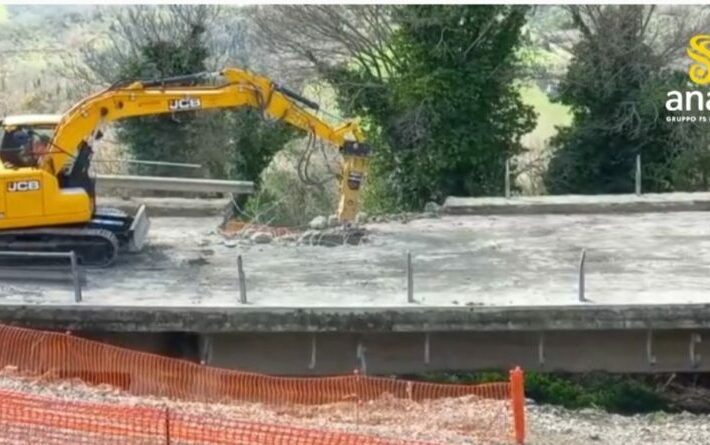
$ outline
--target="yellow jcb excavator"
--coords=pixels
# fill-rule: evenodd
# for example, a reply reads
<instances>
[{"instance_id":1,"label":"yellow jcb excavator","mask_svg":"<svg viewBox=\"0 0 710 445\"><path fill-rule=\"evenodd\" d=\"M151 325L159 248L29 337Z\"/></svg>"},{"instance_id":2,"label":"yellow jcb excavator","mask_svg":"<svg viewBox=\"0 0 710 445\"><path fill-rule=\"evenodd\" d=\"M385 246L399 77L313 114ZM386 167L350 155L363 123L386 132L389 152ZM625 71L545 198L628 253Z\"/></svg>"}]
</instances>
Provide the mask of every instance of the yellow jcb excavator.
<instances>
[{"instance_id":1,"label":"yellow jcb excavator","mask_svg":"<svg viewBox=\"0 0 710 445\"><path fill-rule=\"evenodd\" d=\"M307 109L319 110L317 104L268 79L238 68L227 68L218 73L204 73L145 81L130 81L120 82L103 91L83 99L62 115L32 115L7 117L1 122L0 165L0 251L24 251L37 252L74 251L83 265L106 266L112 264L120 248L138 252L143 246L149 224L144 206L132 218L121 211L96 206L94 179L89 174L93 143L101 138L101 125L117 120L131 117L210 109L249 107L261 110L266 118L282 120L338 147L343 159L340 181L339 219L343 222L351 221L357 213L359 191L368 167L369 146L363 142L363 133L355 120L332 126Z\"/></svg>"}]
</instances>

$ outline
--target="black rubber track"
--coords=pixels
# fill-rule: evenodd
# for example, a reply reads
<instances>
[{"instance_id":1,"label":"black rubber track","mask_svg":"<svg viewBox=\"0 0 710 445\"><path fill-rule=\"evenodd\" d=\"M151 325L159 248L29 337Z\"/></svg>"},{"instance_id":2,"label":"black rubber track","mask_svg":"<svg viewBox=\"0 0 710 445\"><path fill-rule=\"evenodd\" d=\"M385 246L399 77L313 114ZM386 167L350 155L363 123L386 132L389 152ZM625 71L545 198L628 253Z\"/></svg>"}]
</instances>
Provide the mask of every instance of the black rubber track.
<instances>
[{"instance_id":1,"label":"black rubber track","mask_svg":"<svg viewBox=\"0 0 710 445\"><path fill-rule=\"evenodd\" d=\"M63 227L61 228L47 228L8 230L0 231L0 251L47 252L65 252L74 251L80 264L90 267L107 267L113 263L119 251L119 243L115 234L108 230L82 227ZM29 261L47 263L39 258L22 262L13 257L12 261L25 264Z\"/></svg>"}]
</instances>

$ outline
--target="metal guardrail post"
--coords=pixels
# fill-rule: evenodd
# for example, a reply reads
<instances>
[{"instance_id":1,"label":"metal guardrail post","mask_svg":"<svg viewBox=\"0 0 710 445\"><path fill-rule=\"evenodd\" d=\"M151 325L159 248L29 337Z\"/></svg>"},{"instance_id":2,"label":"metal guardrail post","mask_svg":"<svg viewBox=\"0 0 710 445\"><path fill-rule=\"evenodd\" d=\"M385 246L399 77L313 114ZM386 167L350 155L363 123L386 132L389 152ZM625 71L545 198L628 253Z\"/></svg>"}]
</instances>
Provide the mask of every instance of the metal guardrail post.
<instances>
[{"instance_id":1,"label":"metal guardrail post","mask_svg":"<svg viewBox=\"0 0 710 445\"><path fill-rule=\"evenodd\" d=\"M81 271L78 262L78 257L74 251L66 252L43 252L21 251L0 251L0 257L19 258L55 258L68 259L70 263L70 268L69 272L71 277L74 290L74 298L77 303L82 301L82 281ZM51 269L48 271L42 270L45 276L56 270ZM26 269L36 275L36 271L42 269ZM54 274L51 275L54 279Z\"/></svg>"},{"instance_id":2,"label":"metal guardrail post","mask_svg":"<svg viewBox=\"0 0 710 445\"><path fill-rule=\"evenodd\" d=\"M424 363L427 365L431 364L430 363L430 333L426 331L425 335L424 354Z\"/></svg>"},{"instance_id":3,"label":"metal guardrail post","mask_svg":"<svg viewBox=\"0 0 710 445\"><path fill-rule=\"evenodd\" d=\"M642 193L642 183L641 160L641 155L637 154L636 158L635 179L635 194L639 197Z\"/></svg>"},{"instance_id":4,"label":"metal guardrail post","mask_svg":"<svg viewBox=\"0 0 710 445\"><path fill-rule=\"evenodd\" d=\"M406 260L407 264L406 263L407 285L407 303L414 303L413 290L413 280L412 259L411 252L407 252Z\"/></svg>"},{"instance_id":5,"label":"metal guardrail post","mask_svg":"<svg viewBox=\"0 0 710 445\"><path fill-rule=\"evenodd\" d=\"M247 304L247 298L245 278L245 274L243 268L243 263L242 256L238 255L237 259L237 263L239 286L239 295L241 304Z\"/></svg>"},{"instance_id":6,"label":"metal guardrail post","mask_svg":"<svg viewBox=\"0 0 710 445\"><path fill-rule=\"evenodd\" d=\"M510 172L510 160L506 158L505 163L505 197L506 199L510 198L511 194Z\"/></svg>"},{"instance_id":7,"label":"metal guardrail post","mask_svg":"<svg viewBox=\"0 0 710 445\"><path fill-rule=\"evenodd\" d=\"M75 301L76 303L80 303L82 300L82 291L80 278L79 274L77 258L75 252L71 251L69 255L71 266L71 271L73 280Z\"/></svg>"},{"instance_id":8,"label":"metal guardrail post","mask_svg":"<svg viewBox=\"0 0 710 445\"><path fill-rule=\"evenodd\" d=\"M579 272L578 293L578 297L580 302L584 302L589 301L585 297L585 267L586 253L586 249L582 249L580 257L579 266Z\"/></svg>"}]
</instances>

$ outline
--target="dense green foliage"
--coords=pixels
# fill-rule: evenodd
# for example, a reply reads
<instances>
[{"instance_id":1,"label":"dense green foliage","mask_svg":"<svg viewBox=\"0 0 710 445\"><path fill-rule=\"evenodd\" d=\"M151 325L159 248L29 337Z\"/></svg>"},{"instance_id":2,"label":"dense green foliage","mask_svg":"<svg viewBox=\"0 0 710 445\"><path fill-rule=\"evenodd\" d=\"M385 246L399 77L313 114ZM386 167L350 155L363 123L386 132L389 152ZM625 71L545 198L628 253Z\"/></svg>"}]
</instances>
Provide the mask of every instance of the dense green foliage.
<instances>
[{"instance_id":1,"label":"dense green foliage","mask_svg":"<svg viewBox=\"0 0 710 445\"><path fill-rule=\"evenodd\" d=\"M569 408L597 407L612 412L626 414L650 412L667 409L667 404L660 395L656 393L652 387L637 379L616 375L588 375L583 377L559 376L544 374L531 373L526 380L526 395L540 403L547 403L559 405Z\"/></svg>"},{"instance_id":2,"label":"dense green foliage","mask_svg":"<svg viewBox=\"0 0 710 445\"><path fill-rule=\"evenodd\" d=\"M200 175L207 174L214 177L244 179L259 182L261 172L266 168L276 152L295 136L294 130L279 122L265 122L258 110L240 109L233 110L190 111L177 114L132 118L119 123L117 134L119 141L126 145L134 156L139 159L197 163L203 165L204 170L195 172ZM123 71L117 74L117 79L155 79L202 72L207 69L206 61L210 54L204 40L207 23L195 22L186 27L189 31L179 40L168 40L157 36L134 49L135 57L123 66ZM176 171L172 167L157 168L150 166L150 173L174 175Z\"/></svg>"},{"instance_id":3,"label":"dense green foliage","mask_svg":"<svg viewBox=\"0 0 710 445\"><path fill-rule=\"evenodd\" d=\"M0 105L6 112L54 112L120 78L151 78L198 71L227 63L252 68L297 89L326 85L336 87L338 107L319 99L327 110L345 117L361 117L375 155L364 193L368 212L421 209L426 200L441 201L447 195L500 195L503 191L504 159L513 159L513 169L523 193L627 193L634 189L635 155L642 154L644 191L707 190L710 183L710 135L702 125L667 123L664 105L668 90L702 89L687 82L685 50L689 35L708 26L710 16L704 8L612 5L522 7L518 6L362 5L310 5L220 9L204 6L136 7L36 7L8 6L8 18L0 27L8 68L0 78L4 93ZM297 134L282 125L266 125L256 111L202 112L136 119L120 125L118 155L126 146L135 158L201 163L204 171L143 167L141 173L174 175L193 174L256 180L273 155ZM306 206L313 212L332 213L334 180L325 188L291 186L297 177L279 178L261 202L299 201L280 195L282 187L300 194L322 194ZM81 65L96 76L75 75L82 70L57 70L60 59L70 66ZM546 110L547 96L555 88L556 108ZM535 115L526 103L534 105L541 123L533 134ZM554 124L566 125L571 110L572 125L555 130ZM271 172L295 171L295 165ZM296 216L287 208L285 221Z\"/></svg>"},{"instance_id":4,"label":"dense green foliage","mask_svg":"<svg viewBox=\"0 0 710 445\"><path fill-rule=\"evenodd\" d=\"M383 210L420 208L429 200L440 201L448 195L493 195L503 193L504 160L521 152L520 137L534 128L534 114L531 108L523 104L515 84L517 60L515 53L521 42L521 28L525 21L526 8L515 6L405 6L396 8L391 18L398 26L390 37L391 54L383 54L376 64L355 63L329 72L328 77L340 94L340 106L349 114L365 117L370 126L369 136L376 148L369 185L369 204Z\"/></svg>"},{"instance_id":5,"label":"dense green foliage","mask_svg":"<svg viewBox=\"0 0 710 445\"><path fill-rule=\"evenodd\" d=\"M198 152L186 142L195 130L194 126L195 112L186 112L176 116L164 115L133 118L117 123L117 138L125 144L136 158L151 160L163 160L175 162L184 161L197 161ZM177 75L182 75L204 71L208 51L201 39L205 29L196 25L190 35L185 36L185 42L166 41L156 40L136 49L136 58L125 65L124 71L118 74L118 79L157 79Z\"/></svg>"},{"instance_id":6,"label":"dense green foliage","mask_svg":"<svg viewBox=\"0 0 710 445\"><path fill-rule=\"evenodd\" d=\"M571 13L582 39L572 48L574 56L561 83L559 100L573 110L573 124L569 127L561 128L550 144L556 150L545 175L545 184L547 191L554 194L575 193L595 194L602 193L631 193L634 189L636 155L641 154L643 169L643 190L650 192L668 191L674 188L673 166L681 140L676 132L677 124L666 123L665 96L667 91L680 88L685 80L685 75L666 68L667 62L655 48L646 43L650 10L643 6L604 6L589 20L577 13Z\"/></svg>"},{"instance_id":7,"label":"dense green foliage","mask_svg":"<svg viewBox=\"0 0 710 445\"><path fill-rule=\"evenodd\" d=\"M653 385L648 382L646 376L636 376L612 374L547 374L532 372L525 372L525 387L526 397L541 403L558 405L573 409L596 407L611 412L626 414L652 412L662 410L669 410L669 404ZM426 381L467 384L507 381L508 375L498 372L483 373L447 374L434 374L422 376Z\"/></svg>"}]
</instances>

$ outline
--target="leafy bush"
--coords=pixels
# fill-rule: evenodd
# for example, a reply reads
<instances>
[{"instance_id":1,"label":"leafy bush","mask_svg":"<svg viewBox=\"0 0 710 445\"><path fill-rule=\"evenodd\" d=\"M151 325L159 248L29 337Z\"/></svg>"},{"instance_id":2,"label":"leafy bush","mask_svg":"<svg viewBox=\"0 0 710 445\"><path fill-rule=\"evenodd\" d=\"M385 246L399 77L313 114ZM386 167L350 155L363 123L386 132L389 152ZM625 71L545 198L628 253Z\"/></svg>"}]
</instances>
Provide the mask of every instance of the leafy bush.
<instances>
[{"instance_id":1,"label":"leafy bush","mask_svg":"<svg viewBox=\"0 0 710 445\"><path fill-rule=\"evenodd\" d=\"M564 374L548 374L532 372L525 372L525 385L526 397L533 399L536 403L558 405L572 409L595 407L611 412L626 414L643 413L669 409L668 404L657 390L642 377L627 375L603 374L584 374L580 375ZM501 381L507 381L508 377L506 373L496 372L481 372L479 373L439 373L420 376L423 380L450 383L472 384Z\"/></svg>"},{"instance_id":2,"label":"leafy bush","mask_svg":"<svg viewBox=\"0 0 710 445\"><path fill-rule=\"evenodd\" d=\"M323 162L313 164L310 175L319 177L322 184L316 185L309 184L303 181L298 172L298 160L303 154L305 147L297 145L287 148L275 158L271 165L262 174L259 189L247 202L243 210L244 216L255 222L286 226L304 226L314 217L320 215L328 215L334 213L338 195L336 179L329 176L330 174Z\"/></svg>"}]
</instances>

